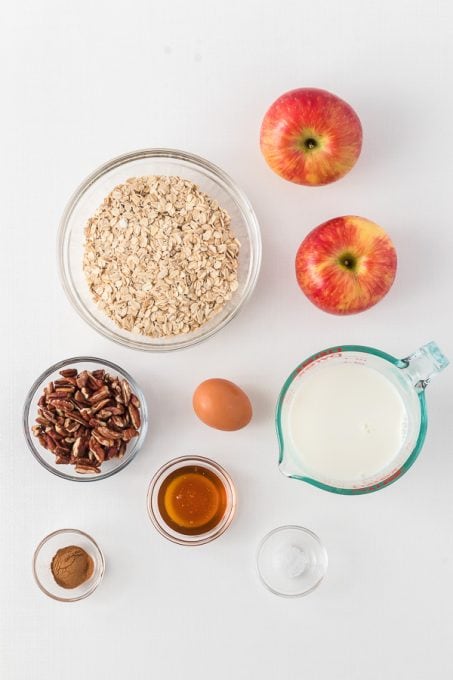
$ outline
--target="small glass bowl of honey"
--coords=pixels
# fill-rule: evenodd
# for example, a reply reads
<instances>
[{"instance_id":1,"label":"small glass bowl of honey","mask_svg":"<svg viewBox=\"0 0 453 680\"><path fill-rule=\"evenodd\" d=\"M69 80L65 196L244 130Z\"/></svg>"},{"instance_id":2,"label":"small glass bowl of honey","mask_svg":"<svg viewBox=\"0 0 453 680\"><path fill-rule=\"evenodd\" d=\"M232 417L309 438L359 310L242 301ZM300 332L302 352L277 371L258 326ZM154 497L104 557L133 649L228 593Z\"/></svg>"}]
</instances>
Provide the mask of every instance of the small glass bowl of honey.
<instances>
[{"instance_id":1,"label":"small glass bowl of honey","mask_svg":"<svg viewBox=\"0 0 453 680\"><path fill-rule=\"evenodd\" d=\"M217 463L207 458L198 456L184 456L170 461L160 468L154 476L149 486L147 501L149 516L156 529L166 538L181 545L201 545L209 542L222 535L232 522L236 506L236 495L233 482L228 473Z\"/></svg>"}]
</instances>

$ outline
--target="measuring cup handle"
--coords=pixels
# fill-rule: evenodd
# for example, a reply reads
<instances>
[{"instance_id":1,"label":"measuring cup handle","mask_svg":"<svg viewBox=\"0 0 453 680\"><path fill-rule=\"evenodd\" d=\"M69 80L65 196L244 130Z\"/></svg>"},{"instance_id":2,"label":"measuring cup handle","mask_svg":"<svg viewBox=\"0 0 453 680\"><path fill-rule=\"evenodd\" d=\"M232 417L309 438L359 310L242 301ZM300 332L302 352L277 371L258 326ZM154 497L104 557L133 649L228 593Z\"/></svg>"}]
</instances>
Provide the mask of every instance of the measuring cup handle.
<instances>
[{"instance_id":1,"label":"measuring cup handle","mask_svg":"<svg viewBox=\"0 0 453 680\"><path fill-rule=\"evenodd\" d=\"M432 378L448 366L449 361L435 342L430 342L424 345L407 357L402 360L405 365L403 369L409 376L415 388L421 390L425 389Z\"/></svg>"}]
</instances>

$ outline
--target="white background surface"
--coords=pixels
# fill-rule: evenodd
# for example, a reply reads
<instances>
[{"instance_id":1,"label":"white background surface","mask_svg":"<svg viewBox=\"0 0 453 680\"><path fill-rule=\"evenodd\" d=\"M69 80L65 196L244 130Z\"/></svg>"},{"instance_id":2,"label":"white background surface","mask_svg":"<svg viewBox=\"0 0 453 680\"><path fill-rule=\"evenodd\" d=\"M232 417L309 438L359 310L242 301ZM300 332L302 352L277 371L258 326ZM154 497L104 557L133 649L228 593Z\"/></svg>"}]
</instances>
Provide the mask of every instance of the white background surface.
<instances>
[{"instance_id":1,"label":"white background surface","mask_svg":"<svg viewBox=\"0 0 453 680\"><path fill-rule=\"evenodd\" d=\"M30 2L5 3L0 20L1 108L1 255L3 387L1 394L1 678L7 680L145 679L174 680L300 680L448 679L452 677L453 460L452 367L429 386L429 431L425 449L413 469L396 484L372 496L340 497L285 478L277 471L273 411L279 388L291 369L312 352L340 342L370 344L402 357L433 338L453 359L451 161L453 12L451 2L416 0L281 2L131 1L127 2ZM56 274L55 239L59 217L72 190L95 167L119 153L152 145L174 147L196 152L224 168L249 195L261 222L264 250L262 273L254 296L236 320L204 345L166 356L139 353L115 346L85 326L64 297ZM39 373L56 360L84 352L108 358L127 368L144 387L151 414L150 436L138 457L123 473L98 484L71 484L51 475L32 459L21 433L21 409L26 390ZM297 86L320 86L339 94L355 107L364 125L364 152L352 173L334 185L316 189L287 184L267 169L258 147L259 124L267 107L280 93ZM367 216L388 229L399 251L397 282L385 300L363 315L339 319L319 311L300 294L293 276L293 257L307 231L330 217L349 213ZM165 541L152 529L145 510L145 493L152 473L168 458L193 452L211 456L227 467L236 481L241 503L236 520L223 539L201 548L185 549ZM31 579L31 557L35 546L48 531L70 525L91 532L106 553L107 570L103 585L87 601L66 605L46 599ZM271 595L258 583L254 561L256 545L264 533L282 523L302 524L319 533L327 548L331 565L325 583L311 596L290 602ZM255 408L255 419L246 430L230 434L210 430L197 421L191 409L191 392L201 380L214 375L235 380L249 392Z\"/></svg>"}]
</instances>

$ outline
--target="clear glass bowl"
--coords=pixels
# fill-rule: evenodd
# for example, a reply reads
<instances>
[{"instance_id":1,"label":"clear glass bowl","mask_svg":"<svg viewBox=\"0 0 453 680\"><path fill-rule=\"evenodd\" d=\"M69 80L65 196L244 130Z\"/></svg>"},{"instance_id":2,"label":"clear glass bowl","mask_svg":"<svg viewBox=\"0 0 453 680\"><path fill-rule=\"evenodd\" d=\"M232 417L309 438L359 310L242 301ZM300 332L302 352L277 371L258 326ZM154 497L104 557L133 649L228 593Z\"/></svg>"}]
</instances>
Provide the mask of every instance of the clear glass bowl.
<instances>
[{"instance_id":1,"label":"clear glass bowl","mask_svg":"<svg viewBox=\"0 0 453 680\"><path fill-rule=\"evenodd\" d=\"M328 559L326 550L317 535L311 531L303 527L295 525L280 526L271 531L264 537L259 546L257 556L257 566L259 575L263 583L272 593L286 598L298 597L311 593L322 581L327 570Z\"/></svg>"},{"instance_id":2,"label":"clear glass bowl","mask_svg":"<svg viewBox=\"0 0 453 680\"><path fill-rule=\"evenodd\" d=\"M35 580L41 591L53 599L63 602L73 602L86 598L97 588L103 577L105 569L105 559L97 543L86 533L76 529L60 529L46 536L39 544L34 552L32 568ZM94 568L92 576L78 587L69 589L59 586L55 580L51 571L51 561L58 550L71 545L78 546L87 552L93 560Z\"/></svg>"},{"instance_id":3,"label":"clear glass bowl","mask_svg":"<svg viewBox=\"0 0 453 680\"><path fill-rule=\"evenodd\" d=\"M67 296L81 317L93 328L111 340L132 348L150 351L166 351L187 347L206 339L222 328L234 317L253 291L258 276L261 260L261 240L258 222L250 202L228 175L211 163L194 155L177 150L161 149L148 149L129 153L116 158L94 171L77 189L67 205L61 220L58 241L59 264L62 283ZM85 225L106 196L115 186L133 176L154 175L178 175L197 184L205 193L218 200L219 204L230 214L232 230L241 243L238 274L239 288L221 311L196 331L167 338L151 338L127 331L117 326L93 301L85 279L82 263L85 237L84 233Z\"/></svg>"},{"instance_id":4,"label":"clear glass bowl","mask_svg":"<svg viewBox=\"0 0 453 680\"><path fill-rule=\"evenodd\" d=\"M217 463L207 458L199 456L184 456L172 460L161 467L156 473L150 483L147 496L147 505L149 516L153 524L160 534L171 541L183 545L200 545L210 542L223 534L230 525L234 517L236 506L236 494L233 482L226 470ZM168 476L176 470L190 465L194 465L206 468L219 477L224 486L227 497L226 509L222 518L216 526L205 533L194 535L188 535L177 532L166 523L160 512L158 504L158 497L161 486Z\"/></svg>"},{"instance_id":5,"label":"clear glass bowl","mask_svg":"<svg viewBox=\"0 0 453 680\"><path fill-rule=\"evenodd\" d=\"M145 439L148 426L148 415L146 401L142 390L128 373L112 362L94 357L82 356L63 360L53 365L38 377L30 389L25 401L23 415L23 425L25 437L31 452L41 465L54 474L64 479L79 482L88 482L101 480L110 477L126 467L139 451ZM54 454L42 446L37 438L32 434L31 429L37 416L38 402L47 383L60 377L59 370L75 367L80 371L87 370L91 371L104 368L108 372L127 380L140 403L141 426L139 436L129 442L123 458L116 458L103 462L99 473L83 474L76 473L72 465L56 465Z\"/></svg>"}]
</instances>

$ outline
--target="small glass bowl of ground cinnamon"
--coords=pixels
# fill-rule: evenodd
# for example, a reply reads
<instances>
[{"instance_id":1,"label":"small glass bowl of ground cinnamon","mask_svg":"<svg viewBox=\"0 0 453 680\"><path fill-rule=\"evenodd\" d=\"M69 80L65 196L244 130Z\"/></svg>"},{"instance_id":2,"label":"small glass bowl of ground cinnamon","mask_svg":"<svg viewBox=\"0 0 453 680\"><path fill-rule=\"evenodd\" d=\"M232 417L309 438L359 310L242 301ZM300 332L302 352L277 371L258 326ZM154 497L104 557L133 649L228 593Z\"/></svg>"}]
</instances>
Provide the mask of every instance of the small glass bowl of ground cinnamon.
<instances>
[{"instance_id":1,"label":"small glass bowl of ground cinnamon","mask_svg":"<svg viewBox=\"0 0 453 680\"><path fill-rule=\"evenodd\" d=\"M97 543L86 533L76 529L60 529L46 536L36 548L33 559L33 573L38 586L47 596L60 601L71 602L83 599L92 593L97 587L101 581L104 573L105 563L104 557Z\"/></svg>"}]
</instances>

